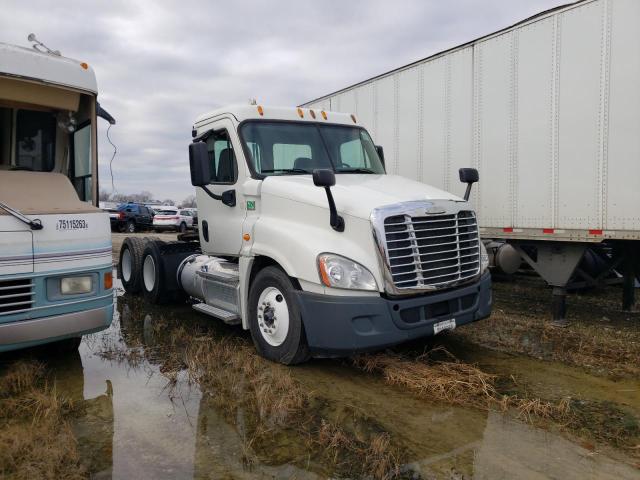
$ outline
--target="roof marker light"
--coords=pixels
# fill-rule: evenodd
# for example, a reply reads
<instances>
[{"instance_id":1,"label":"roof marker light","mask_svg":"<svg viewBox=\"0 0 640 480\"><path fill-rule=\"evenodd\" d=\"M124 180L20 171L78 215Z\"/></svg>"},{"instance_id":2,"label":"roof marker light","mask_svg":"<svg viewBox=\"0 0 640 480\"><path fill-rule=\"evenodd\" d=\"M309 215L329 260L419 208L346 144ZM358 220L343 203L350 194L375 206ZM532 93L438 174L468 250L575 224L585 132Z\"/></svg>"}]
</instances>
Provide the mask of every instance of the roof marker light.
<instances>
[{"instance_id":1,"label":"roof marker light","mask_svg":"<svg viewBox=\"0 0 640 480\"><path fill-rule=\"evenodd\" d=\"M317 118L316 117L316 115L314 111L312 110L310 110L310 114L313 119Z\"/></svg>"},{"instance_id":2,"label":"roof marker light","mask_svg":"<svg viewBox=\"0 0 640 480\"><path fill-rule=\"evenodd\" d=\"M327 120L327 115L325 111L321 111L321 114L324 120Z\"/></svg>"},{"instance_id":3,"label":"roof marker light","mask_svg":"<svg viewBox=\"0 0 640 480\"><path fill-rule=\"evenodd\" d=\"M351 114L350 116L354 123L358 123L357 122L356 118L354 114Z\"/></svg>"},{"instance_id":4,"label":"roof marker light","mask_svg":"<svg viewBox=\"0 0 640 480\"><path fill-rule=\"evenodd\" d=\"M300 118L304 118L304 114L302 109L298 107L297 110L297 112L300 117Z\"/></svg>"},{"instance_id":5,"label":"roof marker light","mask_svg":"<svg viewBox=\"0 0 640 480\"><path fill-rule=\"evenodd\" d=\"M83 62L81 64L80 62L80 66L85 70L86 70L90 67L89 66L87 63Z\"/></svg>"},{"instance_id":6,"label":"roof marker light","mask_svg":"<svg viewBox=\"0 0 640 480\"><path fill-rule=\"evenodd\" d=\"M260 105L258 105L257 108L257 110L260 116L263 116L264 114L263 107Z\"/></svg>"}]
</instances>

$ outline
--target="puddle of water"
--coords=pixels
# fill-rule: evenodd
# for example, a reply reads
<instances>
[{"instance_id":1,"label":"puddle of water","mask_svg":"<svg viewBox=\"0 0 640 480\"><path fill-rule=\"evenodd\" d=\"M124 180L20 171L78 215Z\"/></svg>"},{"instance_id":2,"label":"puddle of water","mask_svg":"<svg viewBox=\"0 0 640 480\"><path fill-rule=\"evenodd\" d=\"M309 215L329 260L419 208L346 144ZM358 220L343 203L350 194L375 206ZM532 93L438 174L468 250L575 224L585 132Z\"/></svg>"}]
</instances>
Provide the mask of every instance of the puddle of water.
<instances>
[{"instance_id":1,"label":"puddle of water","mask_svg":"<svg viewBox=\"0 0 640 480\"><path fill-rule=\"evenodd\" d=\"M79 351L50 363L60 390L86 403L82 415L73 422L81 456L94 478L145 478L164 479L217 478L261 479L284 478L312 479L362 471L361 465L335 465L320 445L308 441L297 424L274 425L260 436L255 435L256 412L245 405L230 415L213 393L194 383L171 350L171 330L182 324L199 324L206 335L246 337L246 333L203 317L186 307L153 308L138 299L119 297L117 313L111 329L85 338ZM590 451L559 436L498 414L426 401L398 388L389 386L379 377L363 374L340 361L320 360L287 370L312 397L313 416L339 426L357 441L365 443L372 433L386 432L403 463L403 478L489 479L504 478L639 479L639 468ZM547 362L525 360L469 349L465 359L502 374L507 365L537 388L559 388L623 402L637 401L637 396L607 392L611 385L569 373L560 376L560 367L550 367ZM363 458L345 457L355 463Z\"/></svg>"}]
</instances>

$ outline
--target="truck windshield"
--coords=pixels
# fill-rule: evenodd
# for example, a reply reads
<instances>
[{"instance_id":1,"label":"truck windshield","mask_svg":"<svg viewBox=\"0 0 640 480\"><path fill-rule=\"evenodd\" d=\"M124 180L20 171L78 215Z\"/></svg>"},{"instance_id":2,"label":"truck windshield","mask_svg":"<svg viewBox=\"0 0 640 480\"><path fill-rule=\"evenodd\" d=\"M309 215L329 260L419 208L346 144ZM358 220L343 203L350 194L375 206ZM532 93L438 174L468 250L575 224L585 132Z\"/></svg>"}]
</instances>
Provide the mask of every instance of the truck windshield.
<instances>
[{"instance_id":1,"label":"truck windshield","mask_svg":"<svg viewBox=\"0 0 640 480\"><path fill-rule=\"evenodd\" d=\"M308 123L257 121L246 122L241 128L240 134L249 154L249 159L255 172L263 176L280 175L311 174L314 169L332 169L337 174L357 173L384 174L384 168L378 156L374 144L366 130L357 127Z\"/></svg>"}]
</instances>

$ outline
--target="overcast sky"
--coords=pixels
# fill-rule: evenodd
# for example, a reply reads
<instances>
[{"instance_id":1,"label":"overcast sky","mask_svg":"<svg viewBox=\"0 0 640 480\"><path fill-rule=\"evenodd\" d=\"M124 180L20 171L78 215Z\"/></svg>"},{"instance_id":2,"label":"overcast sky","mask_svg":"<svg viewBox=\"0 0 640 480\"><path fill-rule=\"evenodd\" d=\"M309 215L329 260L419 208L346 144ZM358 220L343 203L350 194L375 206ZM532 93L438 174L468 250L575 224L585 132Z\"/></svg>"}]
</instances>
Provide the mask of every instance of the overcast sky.
<instances>
[{"instance_id":1,"label":"overcast sky","mask_svg":"<svg viewBox=\"0 0 640 480\"><path fill-rule=\"evenodd\" d=\"M261 104L296 105L405 64L494 31L546 9L565 3L561 0L400 0L373 1L355 0L169 1L150 0L89 2L2 0L0 19L0 41L26 46L30 31L51 48L60 50L62 54L91 64L98 78L99 101L118 121L110 133L119 150L112 166L117 193L151 192L159 199L171 198L179 202L194 191L189 182L187 149L193 121L199 114L223 105L257 99ZM101 188L110 191L109 161L113 150L105 139L106 123L101 120L99 155Z\"/></svg>"}]
</instances>

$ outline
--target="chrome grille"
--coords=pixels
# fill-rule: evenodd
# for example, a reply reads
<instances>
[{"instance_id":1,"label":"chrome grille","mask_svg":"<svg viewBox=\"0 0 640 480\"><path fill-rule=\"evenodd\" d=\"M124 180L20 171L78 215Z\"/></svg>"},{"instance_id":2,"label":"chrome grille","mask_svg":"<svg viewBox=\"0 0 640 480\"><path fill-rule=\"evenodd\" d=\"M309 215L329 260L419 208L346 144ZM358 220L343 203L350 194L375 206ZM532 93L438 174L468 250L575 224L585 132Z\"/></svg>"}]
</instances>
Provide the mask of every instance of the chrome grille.
<instances>
[{"instance_id":1,"label":"chrome grille","mask_svg":"<svg viewBox=\"0 0 640 480\"><path fill-rule=\"evenodd\" d=\"M480 250L478 229L474 211L460 211L456 213L424 216L394 215L384 219L384 229L388 263L393 283L397 289L442 288L459 283L476 276L480 269Z\"/></svg>"},{"instance_id":2,"label":"chrome grille","mask_svg":"<svg viewBox=\"0 0 640 480\"><path fill-rule=\"evenodd\" d=\"M34 296L34 284L31 279L16 279L0 281L0 316L4 315L8 315L25 311L33 308Z\"/></svg>"}]
</instances>

